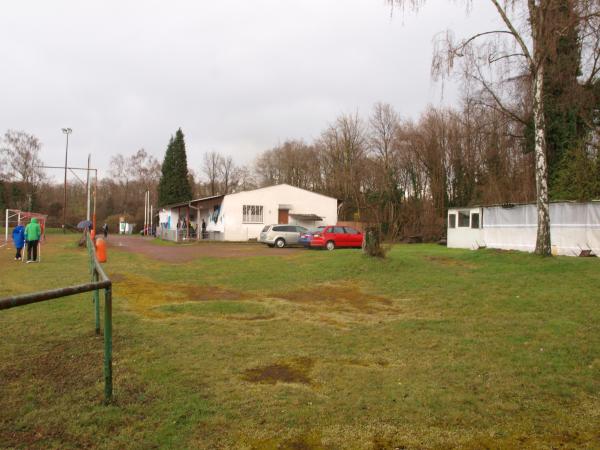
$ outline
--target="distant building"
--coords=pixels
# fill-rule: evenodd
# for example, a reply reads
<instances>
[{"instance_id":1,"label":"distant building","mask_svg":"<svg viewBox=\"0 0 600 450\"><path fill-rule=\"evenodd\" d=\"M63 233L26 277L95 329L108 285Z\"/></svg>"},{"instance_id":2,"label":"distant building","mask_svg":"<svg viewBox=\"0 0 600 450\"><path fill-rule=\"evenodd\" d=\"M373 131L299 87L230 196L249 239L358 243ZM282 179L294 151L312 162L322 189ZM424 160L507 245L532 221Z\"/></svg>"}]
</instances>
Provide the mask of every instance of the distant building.
<instances>
[{"instance_id":1,"label":"distant building","mask_svg":"<svg viewBox=\"0 0 600 450\"><path fill-rule=\"evenodd\" d=\"M132 234L135 224L133 224L126 222L124 217L120 217L119 220L119 234Z\"/></svg>"},{"instance_id":2,"label":"distant building","mask_svg":"<svg viewBox=\"0 0 600 450\"><path fill-rule=\"evenodd\" d=\"M168 240L205 239L231 241L244 241L257 239L263 227L272 224L288 224L304 226L308 228L323 225L337 224L338 203L337 199L286 184L280 184L267 187L224 195L208 197L166 206L160 209L158 213L157 237ZM203 220L206 226L204 236L202 234L202 226Z\"/></svg>"},{"instance_id":3,"label":"distant building","mask_svg":"<svg viewBox=\"0 0 600 450\"><path fill-rule=\"evenodd\" d=\"M460 208L449 208L448 217L447 245L451 248L465 248L476 249L482 247L533 252L535 248L537 232L537 209L535 204L511 204L509 205L483 206ZM591 250L596 256L600 255L600 200L586 203L568 202L551 202L550 207L551 240L552 254L578 256L582 251Z\"/></svg>"}]
</instances>

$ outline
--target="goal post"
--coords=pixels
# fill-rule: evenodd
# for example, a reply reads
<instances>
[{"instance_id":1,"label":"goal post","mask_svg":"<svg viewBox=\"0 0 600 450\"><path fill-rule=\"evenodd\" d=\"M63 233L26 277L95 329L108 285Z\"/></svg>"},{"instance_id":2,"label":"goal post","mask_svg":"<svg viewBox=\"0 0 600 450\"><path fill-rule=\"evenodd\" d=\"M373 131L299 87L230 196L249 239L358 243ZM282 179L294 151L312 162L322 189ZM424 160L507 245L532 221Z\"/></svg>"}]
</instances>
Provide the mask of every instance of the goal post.
<instances>
[{"instance_id":1,"label":"goal post","mask_svg":"<svg viewBox=\"0 0 600 450\"><path fill-rule=\"evenodd\" d=\"M48 216L45 214L23 211L16 209L5 209L4 228L5 226L4 235L4 242L0 246L0 247L8 245L10 241L9 232L10 229L16 227L20 223L35 218L39 220L42 233L42 239L45 239L46 222Z\"/></svg>"}]
</instances>

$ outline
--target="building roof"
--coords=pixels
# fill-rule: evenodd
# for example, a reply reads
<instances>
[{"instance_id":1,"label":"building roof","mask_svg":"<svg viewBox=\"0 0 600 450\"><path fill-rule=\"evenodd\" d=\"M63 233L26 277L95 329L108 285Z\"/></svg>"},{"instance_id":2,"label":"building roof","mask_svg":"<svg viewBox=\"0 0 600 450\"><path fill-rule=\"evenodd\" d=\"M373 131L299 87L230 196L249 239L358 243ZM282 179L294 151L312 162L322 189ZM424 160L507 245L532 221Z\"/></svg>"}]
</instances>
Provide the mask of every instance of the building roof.
<instances>
[{"instance_id":1,"label":"building roof","mask_svg":"<svg viewBox=\"0 0 600 450\"><path fill-rule=\"evenodd\" d=\"M317 195L332 199L339 200L334 197L331 197L321 193L313 191L308 189L302 188L285 183L276 184L253 189L227 194L228 195L234 195L251 192L268 189L279 187L287 187L311 193Z\"/></svg>"},{"instance_id":2,"label":"building roof","mask_svg":"<svg viewBox=\"0 0 600 450\"><path fill-rule=\"evenodd\" d=\"M231 193L205 197L188 201L165 205L160 207L162 209L170 209L185 206L187 206L191 203L195 203L215 199L222 198L228 195L230 196L238 194L245 193L267 189L281 186L285 186L293 188L298 189L318 195L329 198L334 199L336 197L331 197L327 196L327 195L290 185L286 183L274 184L276 185L264 186L264 187ZM339 202L339 199L335 199Z\"/></svg>"},{"instance_id":3,"label":"building roof","mask_svg":"<svg viewBox=\"0 0 600 450\"><path fill-rule=\"evenodd\" d=\"M469 206L460 206L448 207L449 210L459 209L478 208L485 208L496 207L511 208L517 206L536 205L536 202L526 202L516 203L506 202L508 203L488 204L477 204ZM555 200L548 202L551 204L565 203L576 204L597 203L600 202L600 198L588 201L564 200Z\"/></svg>"},{"instance_id":4,"label":"building roof","mask_svg":"<svg viewBox=\"0 0 600 450\"><path fill-rule=\"evenodd\" d=\"M211 196L195 199L188 201L171 204L166 205L159 207L162 209L170 209L185 206L187 206L192 203L220 198L224 197L226 195L224 194L220 195Z\"/></svg>"}]
</instances>

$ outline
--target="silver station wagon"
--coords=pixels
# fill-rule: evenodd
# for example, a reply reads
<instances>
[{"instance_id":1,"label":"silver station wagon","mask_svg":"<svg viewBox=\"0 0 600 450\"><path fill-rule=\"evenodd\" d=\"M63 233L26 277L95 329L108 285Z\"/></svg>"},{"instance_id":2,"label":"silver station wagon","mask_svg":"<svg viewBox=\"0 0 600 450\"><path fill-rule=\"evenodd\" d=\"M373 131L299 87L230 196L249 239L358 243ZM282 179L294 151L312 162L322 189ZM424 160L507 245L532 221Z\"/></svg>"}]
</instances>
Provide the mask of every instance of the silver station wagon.
<instances>
[{"instance_id":1,"label":"silver station wagon","mask_svg":"<svg viewBox=\"0 0 600 450\"><path fill-rule=\"evenodd\" d=\"M283 248L290 245L299 245L299 236L308 230L304 227L295 225L283 224L277 224L273 225L266 225L260 233L259 242L269 245L271 247L275 246L279 248Z\"/></svg>"}]
</instances>

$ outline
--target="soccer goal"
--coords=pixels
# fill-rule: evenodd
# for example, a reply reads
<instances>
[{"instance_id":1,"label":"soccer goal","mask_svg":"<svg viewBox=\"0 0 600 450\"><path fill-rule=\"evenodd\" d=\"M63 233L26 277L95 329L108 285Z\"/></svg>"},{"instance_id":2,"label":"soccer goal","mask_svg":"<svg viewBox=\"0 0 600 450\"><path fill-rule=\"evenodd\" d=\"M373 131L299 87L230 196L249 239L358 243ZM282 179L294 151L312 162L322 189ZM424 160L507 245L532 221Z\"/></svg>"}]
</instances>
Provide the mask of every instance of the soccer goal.
<instances>
[{"instance_id":1,"label":"soccer goal","mask_svg":"<svg viewBox=\"0 0 600 450\"><path fill-rule=\"evenodd\" d=\"M42 233L42 239L45 239L45 234L47 215L43 214L23 211L15 209L6 209L5 213L4 234L4 242L0 243L0 247L7 246L11 241L11 235L8 231L15 227L20 223L25 226L30 219L35 218L39 221Z\"/></svg>"}]
</instances>

